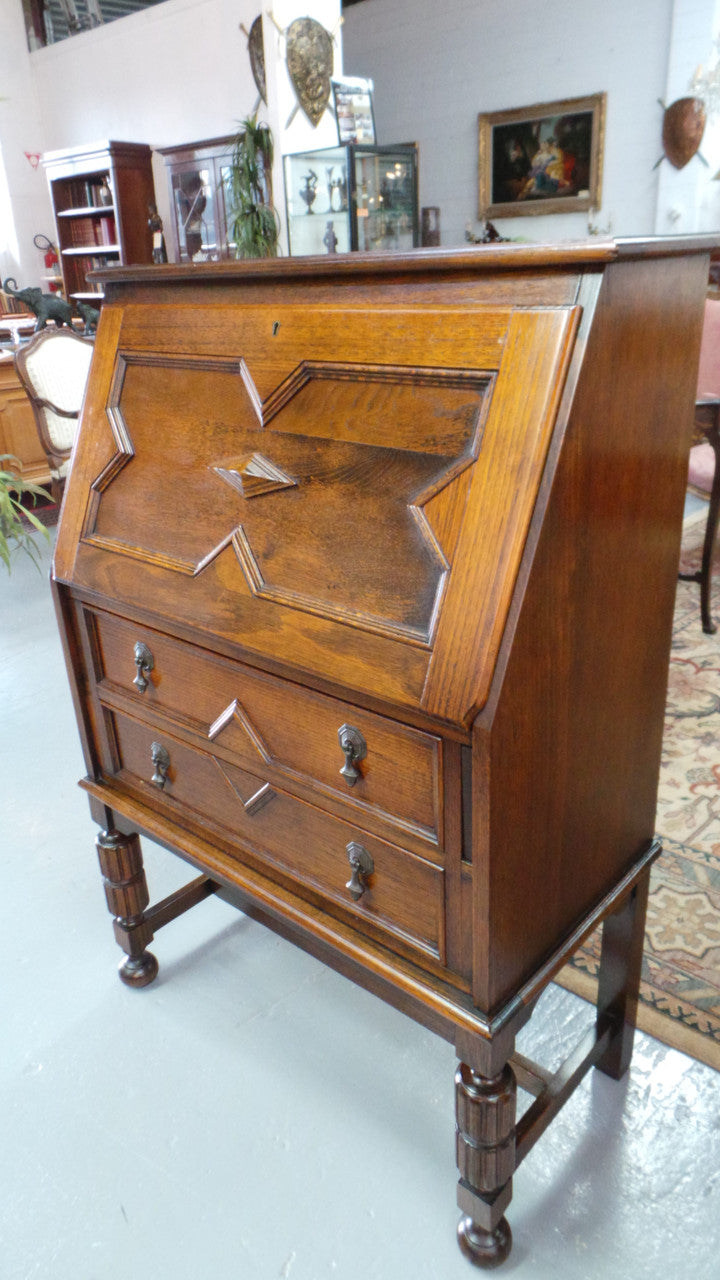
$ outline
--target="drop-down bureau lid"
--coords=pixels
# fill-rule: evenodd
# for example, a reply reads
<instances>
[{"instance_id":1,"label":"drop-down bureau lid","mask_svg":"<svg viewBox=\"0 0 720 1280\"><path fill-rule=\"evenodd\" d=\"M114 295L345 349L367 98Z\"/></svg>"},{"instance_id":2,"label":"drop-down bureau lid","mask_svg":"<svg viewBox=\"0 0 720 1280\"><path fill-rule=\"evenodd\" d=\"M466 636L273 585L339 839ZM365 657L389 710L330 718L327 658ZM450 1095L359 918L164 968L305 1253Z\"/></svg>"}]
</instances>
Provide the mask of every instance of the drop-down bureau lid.
<instances>
[{"instance_id":1,"label":"drop-down bureau lid","mask_svg":"<svg viewBox=\"0 0 720 1280\"><path fill-rule=\"evenodd\" d=\"M487 695L582 311L576 303L579 271L527 270L527 285L514 278L511 291L485 271L472 278L472 256L456 255L465 267L419 274L363 277L354 263L332 272L285 264L282 275L152 271L109 287L66 502L55 573L87 595L137 610L208 645L237 646L245 659L455 723L467 725Z\"/></svg>"}]
</instances>

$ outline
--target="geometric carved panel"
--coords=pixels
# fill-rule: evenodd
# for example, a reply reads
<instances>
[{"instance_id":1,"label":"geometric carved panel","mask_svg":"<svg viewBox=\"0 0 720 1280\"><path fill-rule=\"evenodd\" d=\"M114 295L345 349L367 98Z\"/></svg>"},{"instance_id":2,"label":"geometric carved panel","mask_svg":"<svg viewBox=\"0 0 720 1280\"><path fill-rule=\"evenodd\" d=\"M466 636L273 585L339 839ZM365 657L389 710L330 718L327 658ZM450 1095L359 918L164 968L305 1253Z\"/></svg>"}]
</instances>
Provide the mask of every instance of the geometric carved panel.
<instances>
[{"instance_id":1,"label":"geometric carved panel","mask_svg":"<svg viewBox=\"0 0 720 1280\"><path fill-rule=\"evenodd\" d=\"M234 590L229 557L235 553L242 576L235 588L292 609L305 611L424 646L429 644L461 524L470 469L478 454L493 377L478 371L302 362L261 401L247 366L238 360L129 356L107 407L117 450L96 481L97 504L83 539L170 570L195 576L223 556L223 592ZM129 500L133 511L131 529L125 520Z\"/></svg>"},{"instance_id":2,"label":"geometric carved panel","mask_svg":"<svg viewBox=\"0 0 720 1280\"><path fill-rule=\"evenodd\" d=\"M459 528L470 465L477 456L489 380L486 375L404 368L335 366L302 365L286 383L276 389L258 415L265 428L265 446L274 463L296 478L297 488L277 496L270 506L245 506L233 544L251 590L260 597L423 644L428 644Z\"/></svg>"}]
</instances>

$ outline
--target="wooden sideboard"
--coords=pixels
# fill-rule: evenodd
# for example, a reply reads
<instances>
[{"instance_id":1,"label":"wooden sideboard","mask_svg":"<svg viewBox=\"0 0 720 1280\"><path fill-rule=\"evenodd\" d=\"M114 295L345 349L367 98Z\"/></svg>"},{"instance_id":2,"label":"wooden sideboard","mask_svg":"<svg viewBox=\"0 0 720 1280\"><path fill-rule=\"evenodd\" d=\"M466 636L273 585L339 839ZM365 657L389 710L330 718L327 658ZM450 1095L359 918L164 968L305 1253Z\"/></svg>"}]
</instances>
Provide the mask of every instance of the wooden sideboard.
<instances>
[{"instance_id":1,"label":"wooden sideboard","mask_svg":"<svg viewBox=\"0 0 720 1280\"><path fill-rule=\"evenodd\" d=\"M591 1064L617 1078L630 1063L650 866L659 851L654 824L671 628L710 239L678 240L494 247L341 258L120 269L105 276L106 298L57 545L53 584L88 769L83 784L100 827L98 853L126 983L143 986L158 972L149 944L158 928L215 892L455 1043L461 1248L478 1265L496 1265L512 1241L505 1217L513 1172ZM601 921L604 935L596 1024L569 1063L553 1074L514 1054L514 1040L548 982ZM151 907L138 839L145 832L199 870L186 889ZM526 1114L516 1117L517 1082L537 1096Z\"/></svg>"},{"instance_id":2,"label":"wooden sideboard","mask_svg":"<svg viewBox=\"0 0 720 1280\"><path fill-rule=\"evenodd\" d=\"M21 475L24 480L44 485L50 483L50 471L46 456L41 445L30 401L18 378L11 352L0 352L0 454L9 454L17 458L21 465Z\"/></svg>"}]
</instances>

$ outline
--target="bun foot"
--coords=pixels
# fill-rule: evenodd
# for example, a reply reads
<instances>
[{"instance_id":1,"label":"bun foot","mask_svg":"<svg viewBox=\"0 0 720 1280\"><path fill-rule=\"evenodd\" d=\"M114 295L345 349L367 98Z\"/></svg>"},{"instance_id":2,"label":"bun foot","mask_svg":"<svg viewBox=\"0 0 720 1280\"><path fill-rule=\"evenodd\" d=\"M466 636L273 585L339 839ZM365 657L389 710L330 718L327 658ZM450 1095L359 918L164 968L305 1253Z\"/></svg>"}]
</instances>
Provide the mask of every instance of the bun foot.
<instances>
[{"instance_id":1,"label":"bun foot","mask_svg":"<svg viewBox=\"0 0 720 1280\"><path fill-rule=\"evenodd\" d=\"M458 1224L458 1243L462 1252L474 1265L487 1269L495 1268L503 1263L510 1253L512 1245L512 1234L507 1220L503 1217L493 1231L487 1231L479 1226L469 1217L463 1217Z\"/></svg>"},{"instance_id":2,"label":"bun foot","mask_svg":"<svg viewBox=\"0 0 720 1280\"><path fill-rule=\"evenodd\" d=\"M157 975L159 967L157 959L152 953L146 951L136 958L128 957L119 965L119 975L122 982L130 987L143 987L150 984Z\"/></svg>"}]
</instances>

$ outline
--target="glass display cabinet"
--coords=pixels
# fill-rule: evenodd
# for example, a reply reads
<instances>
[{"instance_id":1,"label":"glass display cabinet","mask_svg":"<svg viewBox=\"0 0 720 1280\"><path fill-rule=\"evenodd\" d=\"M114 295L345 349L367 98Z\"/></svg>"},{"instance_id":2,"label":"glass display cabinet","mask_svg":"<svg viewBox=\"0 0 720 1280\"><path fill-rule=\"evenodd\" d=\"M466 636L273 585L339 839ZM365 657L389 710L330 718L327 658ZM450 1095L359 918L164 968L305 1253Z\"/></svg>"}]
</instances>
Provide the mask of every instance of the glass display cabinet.
<instances>
[{"instance_id":1,"label":"glass display cabinet","mask_svg":"<svg viewBox=\"0 0 720 1280\"><path fill-rule=\"evenodd\" d=\"M166 228L172 260L180 262L198 262L226 259L234 256L228 237L225 190L234 138L231 135L160 149L167 168L170 206L172 215L170 227Z\"/></svg>"},{"instance_id":2,"label":"glass display cabinet","mask_svg":"<svg viewBox=\"0 0 720 1280\"><path fill-rule=\"evenodd\" d=\"M419 245L417 148L413 143L390 146L348 145L285 156L285 182L289 252L293 256L355 251L404 250Z\"/></svg>"}]
</instances>

